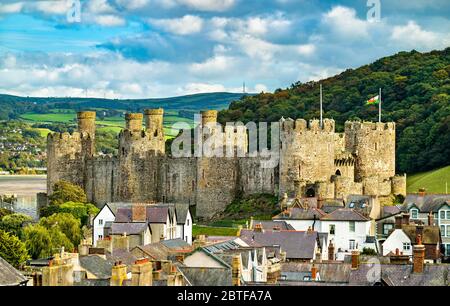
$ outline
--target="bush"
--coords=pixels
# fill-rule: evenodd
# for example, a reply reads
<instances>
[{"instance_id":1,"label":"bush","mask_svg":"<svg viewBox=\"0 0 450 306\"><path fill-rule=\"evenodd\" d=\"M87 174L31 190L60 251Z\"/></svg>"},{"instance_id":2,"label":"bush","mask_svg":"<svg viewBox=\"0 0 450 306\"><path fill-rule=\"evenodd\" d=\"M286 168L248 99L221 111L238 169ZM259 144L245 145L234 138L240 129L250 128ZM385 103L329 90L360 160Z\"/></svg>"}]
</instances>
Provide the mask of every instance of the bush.
<instances>
[{"instance_id":1,"label":"bush","mask_svg":"<svg viewBox=\"0 0 450 306\"><path fill-rule=\"evenodd\" d=\"M0 256L13 266L17 268L26 261L29 257L28 252L24 243L17 237L5 231L0 230Z\"/></svg>"},{"instance_id":2,"label":"bush","mask_svg":"<svg viewBox=\"0 0 450 306\"><path fill-rule=\"evenodd\" d=\"M364 255L373 256L377 255L377 254L376 250L375 250L371 248L364 247L362 253L360 254Z\"/></svg>"},{"instance_id":3,"label":"bush","mask_svg":"<svg viewBox=\"0 0 450 306\"><path fill-rule=\"evenodd\" d=\"M70 202L74 202L87 203L87 198L86 194L83 189L79 186L73 184L63 180L57 182L54 186L54 190L52 194L49 198L51 205L59 205L63 203Z\"/></svg>"},{"instance_id":4,"label":"bush","mask_svg":"<svg viewBox=\"0 0 450 306\"><path fill-rule=\"evenodd\" d=\"M1 229L14 235L20 238L24 237L23 236L23 227L26 222L28 222L32 221L32 217L22 214L18 213L15 213L4 216L1 220L0 223L0 229Z\"/></svg>"}]
</instances>

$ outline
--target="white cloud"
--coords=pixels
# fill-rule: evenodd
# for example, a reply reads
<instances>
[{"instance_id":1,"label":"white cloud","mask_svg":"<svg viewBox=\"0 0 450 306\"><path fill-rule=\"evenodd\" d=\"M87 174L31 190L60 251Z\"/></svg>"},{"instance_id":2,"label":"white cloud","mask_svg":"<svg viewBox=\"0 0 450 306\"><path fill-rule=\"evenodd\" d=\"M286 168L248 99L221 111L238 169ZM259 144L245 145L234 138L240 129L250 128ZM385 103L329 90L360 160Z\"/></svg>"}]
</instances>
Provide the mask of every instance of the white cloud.
<instances>
[{"instance_id":1,"label":"white cloud","mask_svg":"<svg viewBox=\"0 0 450 306\"><path fill-rule=\"evenodd\" d=\"M330 11L323 15L323 20L326 25L330 28L330 30L338 35L342 38L347 39L357 39L362 37L364 38L369 36L368 29L368 22L357 18L355 10L351 8L340 6L334 6Z\"/></svg>"},{"instance_id":2,"label":"white cloud","mask_svg":"<svg viewBox=\"0 0 450 306\"><path fill-rule=\"evenodd\" d=\"M129 10L134 10L142 8L148 5L150 1L151 0L115 0L115 1L118 5L123 7Z\"/></svg>"},{"instance_id":3,"label":"white cloud","mask_svg":"<svg viewBox=\"0 0 450 306\"><path fill-rule=\"evenodd\" d=\"M417 23L413 21L409 21L406 25L400 26L395 26L392 31L390 38L394 41L401 44L402 46L406 46L412 48L438 48L445 47L449 44L450 38L449 34L442 36L436 33L429 31L423 30Z\"/></svg>"},{"instance_id":4,"label":"white cloud","mask_svg":"<svg viewBox=\"0 0 450 306\"><path fill-rule=\"evenodd\" d=\"M316 50L316 48L314 44L307 44L303 45L300 45L296 47L297 50L300 55L309 55L313 54Z\"/></svg>"},{"instance_id":5,"label":"white cloud","mask_svg":"<svg viewBox=\"0 0 450 306\"><path fill-rule=\"evenodd\" d=\"M94 19L97 24L105 26L112 26L110 27L117 26L121 26L125 24L125 20L122 18L118 16L112 15L98 15L100 16L95 16Z\"/></svg>"},{"instance_id":6,"label":"white cloud","mask_svg":"<svg viewBox=\"0 0 450 306\"><path fill-rule=\"evenodd\" d=\"M86 5L88 12L95 14L108 14L115 13L115 9L109 4L107 0L89 0Z\"/></svg>"},{"instance_id":7,"label":"white cloud","mask_svg":"<svg viewBox=\"0 0 450 306\"><path fill-rule=\"evenodd\" d=\"M177 3L190 7L197 10L204 11L216 11L220 12L225 11L229 9L234 6L235 2L235 0L176 0Z\"/></svg>"},{"instance_id":8,"label":"white cloud","mask_svg":"<svg viewBox=\"0 0 450 306\"><path fill-rule=\"evenodd\" d=\"M6 4L0 4L0 14L7 14L16 13L20 12L23 8L25 3L19 2L16 3Z\"/></svg>"},{"instance_id":9,"label":"white cloud","mask_svg":"<svg viewBox=\"0 0 450 306\"><path fill-rule=\"evenodd\" d=\"M172 33L180 35L187 35L197 33L201 31L203 27L203 21L201 17L190 15L186 15L181 18L165 19L150 19L149 23L166 31Z\"/></svg>"}]
</instances>

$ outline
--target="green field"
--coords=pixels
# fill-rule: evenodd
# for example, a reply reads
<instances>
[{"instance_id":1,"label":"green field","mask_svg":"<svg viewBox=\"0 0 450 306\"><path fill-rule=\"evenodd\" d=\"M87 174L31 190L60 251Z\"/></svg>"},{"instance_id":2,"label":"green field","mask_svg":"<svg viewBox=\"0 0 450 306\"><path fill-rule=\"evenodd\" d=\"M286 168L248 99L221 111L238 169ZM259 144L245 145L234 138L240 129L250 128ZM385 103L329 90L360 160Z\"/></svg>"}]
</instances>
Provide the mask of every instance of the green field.
<instances>
[{"instance_id":1,"label":"green field","mask_svg":"<svg viewBox=\"0 0 450 306\"><path fill-rule=\"evenodd\" d=\"M236 236L237 234L238 229L236 228L224 227L214 227L206 226L194 225L192 230L192 234L194 237L198 235L217 236Z\"/></svg>"},{"instance_id":2,"label":"green field","mask_svg":"<svg viewBox=\"0 0 450 306\"><path fill-rule=\"evenodd\" d=\"M43 128L34 128L39 131L42 137L47 137L48 134L53 132L49 129Z\"/></svg>"},{"instance_id":3,"label":"green field","mask_svg":"<svg viewBox=\"0 0 450 306\"><path fill-rule=\"evenodd\" d=\"M408 175L407 180L407 193L417 193L420 188L425 188L428 193L446 193L446 181L448 186L448 190L450 190L450 166L422 173L418 173L413 175Z\"/></svg>"},{"instance_id":4,"label":"green field","mask_svg":"<svg viewBox=\"0 0 450 306\"><path fill-rule=\"evenodd\" d=\"M21 118L27 120L27 121L40 122L53 122L68 123L73 122L76 118L76 114L74 113L68 113L70 114L62 113L50 113L42 114L26 113L21 116Z\"/></svg>"}]
</instances>

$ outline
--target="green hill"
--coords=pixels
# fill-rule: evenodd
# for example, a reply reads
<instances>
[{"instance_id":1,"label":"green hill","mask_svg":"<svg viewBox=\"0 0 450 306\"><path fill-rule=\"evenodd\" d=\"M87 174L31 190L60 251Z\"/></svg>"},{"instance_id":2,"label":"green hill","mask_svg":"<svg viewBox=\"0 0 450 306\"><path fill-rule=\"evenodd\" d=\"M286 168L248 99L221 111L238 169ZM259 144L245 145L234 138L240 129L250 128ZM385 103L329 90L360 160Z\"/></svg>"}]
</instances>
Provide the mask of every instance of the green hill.
<instances>
[{"instance_id":1,"label":"green hill","mask_svg":"<svg viewBox=\"0 0 450 306\"><path fill-rule=\"evenodd\" d=\"M447 193L450 188L450 166L422 173L420 173L408 176L407 181L407 193L414 193L418 192L419 188L425 188L427 193L446 193L446 183L447 181L448 188Z\"/></svg>"},{"instance_id":2,"label":"green hill","mask_svg":"<svg viewBox=\"0 0 450 306\"><path fill-rule=\"evenodd\" d=\"M409 173L421 172L450 165L450 48L440 51L434 51L427 53L420 53L416 51L404 52L380 59L371 64L355 69L349 69L340 74L321 81L324 89L324 116L335 119L338 132L343 130L345 120L357 120L378 121L378 106L365 106L365 101L378 94L379 87L383 89L383 121L395 121L397 125L397 171ZM283 90L279 89L272 93L264 93L233 102L228 109L220 112L219 117L220 122L235 121L263 121L272 122L284 117L312 119L319 117L319 82L302 83L298 82Z\"/></svg>"}]
</instances>

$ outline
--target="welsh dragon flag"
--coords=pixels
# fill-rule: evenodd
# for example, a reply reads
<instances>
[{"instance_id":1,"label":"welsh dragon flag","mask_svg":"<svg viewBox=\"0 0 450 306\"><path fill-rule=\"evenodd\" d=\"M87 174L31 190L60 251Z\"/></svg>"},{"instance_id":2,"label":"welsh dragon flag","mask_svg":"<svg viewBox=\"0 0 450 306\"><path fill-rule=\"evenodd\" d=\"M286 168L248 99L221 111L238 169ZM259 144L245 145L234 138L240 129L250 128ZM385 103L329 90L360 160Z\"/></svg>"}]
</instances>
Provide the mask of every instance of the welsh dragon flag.
<instances>
[{"instance_id":1,"label":"welsh dragon flag","mask_svg":"<svg viewBox=\"0 0 450 306\"><path fill-rule=\"evenodd\" d=\"M380 102L379 95L378 95L374 97L373 97L366 101L366 105L370 105L377 104Z\"/></svg>"}]
</instances>

